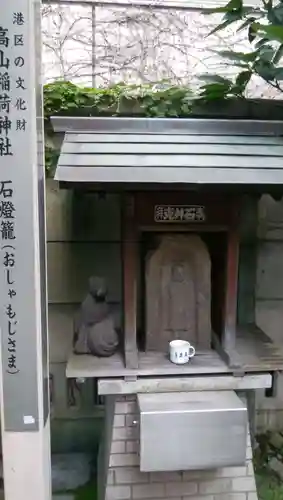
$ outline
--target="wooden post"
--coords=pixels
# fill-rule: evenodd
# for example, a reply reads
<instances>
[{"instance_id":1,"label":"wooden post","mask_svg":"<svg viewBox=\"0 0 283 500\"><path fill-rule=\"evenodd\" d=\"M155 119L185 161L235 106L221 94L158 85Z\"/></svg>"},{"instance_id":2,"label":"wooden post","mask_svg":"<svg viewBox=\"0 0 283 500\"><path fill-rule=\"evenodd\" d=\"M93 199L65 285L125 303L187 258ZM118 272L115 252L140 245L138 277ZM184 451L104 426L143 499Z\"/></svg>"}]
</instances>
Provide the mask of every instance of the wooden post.
<instances>
[{"instance_id":1,"label":"wooden post","mask_svg":"<svg viewBox=\"0 0 283 500\"><path fill-rule=\"evenodd\" d=\"M255 323L255 299L257 252L257 228L258 206L258 201L259 197L255 195L246 195L243 200L243 203L241 208L240 227L240 254L239 265L238 288L238 324L245 325Z\"/></svg>"},{"instance_id":2,"label":"wooden post","mask_svg":"<svg viewBox=\"0 0 283 500\"><path fill-rule=\"evenodd\" d=\"M138 255L138 244L134 216L134 196L128 193L124 196L122 208L123 212L122 223L122 248L123 270L124 326L124 346L125 364L126 368L134 369L138 368L137 335L137 277Z\"/></svg>"},{"instance_id":3,"label":"wooden post","mask_svg":"<svg viewBox=\"0 0 283 500\"><path fill-rule=\"evenodd\" d=\"M239 254L239 235L237 225L235 223L228 234L228 241L226 266L226 288L225 305L224 328L223 348L229 356L235 351L236 337L237 307L238 276Z\"/></svg>"},{"instance_id":4,"label":"wooden post","mask_svg":"<svg viewBox=\"0 0 283 500\"><path fill-rule=\"evenodd\" d=\"M251 445L253 450L255 449L256 441L255 437L256 433L256 394L255 390L248 390L246 394L248 412L249 424L251 441Z\"/></svg>"}]
</instances>

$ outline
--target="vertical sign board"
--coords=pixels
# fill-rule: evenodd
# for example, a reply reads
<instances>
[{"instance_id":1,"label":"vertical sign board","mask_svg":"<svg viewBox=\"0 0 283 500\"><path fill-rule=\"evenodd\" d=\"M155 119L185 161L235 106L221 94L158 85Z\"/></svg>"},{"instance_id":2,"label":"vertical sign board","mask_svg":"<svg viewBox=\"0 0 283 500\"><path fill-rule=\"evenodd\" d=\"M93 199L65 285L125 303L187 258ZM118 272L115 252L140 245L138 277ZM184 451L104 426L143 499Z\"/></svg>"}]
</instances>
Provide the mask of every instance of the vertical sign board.
<instances>
[{"instance_id":1,"label":"vertical sign board","mask_svg":"<svg viewBox=\"0 0 283 500\"><path fill-rule=\"evenodd\" d=\"M48 398L48 367L46 305L45 238L44 192L43 152L42 99L40 53L41 49L40 36L40 0L14 0L5 2L1 10L0 25L0 264L0 286L1 290L0 303L1 352L4 413L3 430L14 432L26 432L37 431L44 426L49 413Z\"/></svg>"},{"instance_id":2,"label":"vertical sign board","mask_svg":"<svg viewBox=\"0 0 283 500\"><path fill-rule=\"evenodd\" d=\"M43 415L43 424L44 426L49 415L49 407L50 403L49 392L49 352L48 335L47 290L47 274L46 263L47 259L46 248L46 213L45 182L44 143L43 102L42 84L41 80L42 64L41 58L42 54L41 11L41 0L36 0L34 3L35 8L34 13L35 37L35 58L36 76L37 80L36 85L37 90L36 95L37 99L36 104L37 130L38 160L38 198L39 244L40 271L41 305L41 341L42 365Z\"/></svg>"}]
</instances>

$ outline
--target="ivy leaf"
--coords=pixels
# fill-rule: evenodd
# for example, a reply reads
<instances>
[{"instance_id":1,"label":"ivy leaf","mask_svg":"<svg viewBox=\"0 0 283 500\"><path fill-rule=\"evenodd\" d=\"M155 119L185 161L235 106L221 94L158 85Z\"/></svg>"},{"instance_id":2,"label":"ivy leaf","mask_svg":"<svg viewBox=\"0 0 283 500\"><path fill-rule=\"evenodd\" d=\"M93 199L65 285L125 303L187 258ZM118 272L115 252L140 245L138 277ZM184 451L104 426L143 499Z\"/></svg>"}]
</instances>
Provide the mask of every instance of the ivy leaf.
<instances>
[{"instance_id":1,"label":"ivy leaf","mask_svg":"<svg viewBox=\"0 0 283 500\"><path fill-rule=\"evenodd\" d=\"M282 81L283 79L283 67L279 67L274 69L274 76L275 80Z\"/></svg>"},{"instance_id":2,"label":"ivy leaf","mask_svg":"<svg viewBox=\"0 0 283 500\"><path fill-rule=\"evenodd\" d=\"M238 52L230 51L218 51L220 52L216 52L222 57L230 60L237 61L246 63L253 62L254 62L256 58L258 55L258 51L255 51L247 53Z\"/></svg>"},{"instance_id":3,"label":"ivy leaf","mask_svg":"<svg viewBox=\"0 0 283 500\"><path fill-rule=\"evenodd\" d=\"M246 28L248 26L256 21L256 18L252 17L247 19L246 19L242 25L237 29L237 32L239 32Z\"/></svg>"},{"instance_id":4,"label":"ivy leaf","mask_svg":"<svg viewBox=\"0 0 283 500\"><path fill-rule=\"evenodd\" d=\"M270 81L274 80L276 68L273 65L262 60L258 60L254 66L254 69L257 74L266 81Z\"/></svg>"},{"instance_id":5,"label":"ivy leaf","mask_svg":"<svg viewBox=\"0 0 283 500\"><path fill-rule=\"evenodd\" d=\"M246 87L251 78L252 74L252 71L244 71L240 73L239 73L236 79L236 85L240 87L244 90Z\"/></svg>"},{"instance_id":6,"label":"ivy leaf","mask_svg":"<svg viewBox=\"0 0 283 500\"><path fill-rule=\"evenodd\" d=\"M259 57L263 60L261 61L269 62L273 61L275 49L270 45L266 45L266 46L261 47L258 52Z\"/></svg>"},{"instance_id":7,"label":"ivy leaf","mask_svg":"<svg viewBox=\"0 0 283 500\"><path fill-rule=\"evenodd\" d=\"M278 64L281 59L283 55L283 44L281 44L277 50L274 55L273 62L274 64Z\"/></svg>"},{"instance_id":8,"label":"ivy leaf","mask_svg":"<svg viewBox=\"0 0 283 500\"><path fill-rule=\"evenodd\" d=\"M243 7L243 0L230 0L225 6L212 9L206 9L202 12L205 14L224 13L232 12L233 10L242 11Z\"/></svg>"},{"instance_id":9,"label":"ivy leaf","mask_svg":"<svg viewBox=\"0 0 283 500\"><path fill-rule=\"evenodd\" d=\"M278 5L277 5L273 8L269 8L267 18L269 22L276 25L277 24L281 24L283 21L283 5L279 3Z\"/></svg>"},{"instance_id":10,"label":"ivy leaf","mask_svg":"<svg viewBox=\"0 0 283 500\"><path fill-rule=\"evenodd\" d=\"M219 31L224 29L234 22L242 19L243 15L243 0L230 0L226 6L215 9L206 9L205 14L225 13L222 23L215 27L208 35L209 36Z\"/></svg>"},{"instance_id":11,"label":"ivy leaf","mask_svg":"<svg viewBox=\"0 0 283 500\"><path fill-rule=\"evenodd\" d=\"M271 41L277 41L281 43L283 43L283 26L277 25L265 25L267 26L258 23L254 23L254 28L258 33L259 34L263 34L264 37Z\"/></svg>"},{"instance_id":12,"label":"ivy leaf","mask_svg":"<svg viewBox=\"0 0 283 500\"><path fill-rule=\"evenodd\" d=\"M273 0L263 0L264 5L267 10L268 10L272 9L273 5Z\"/></svg>"},{"instance_id":13,"label":"ivy leaf","mask_svg":"<svg viewBox=\"0 0 283 500\"><path fill-rule=\"evenodd\" d=\"M204 100L209 101L224 99L230 91L231 86L230 84L230 80L229 83L223 84L225 83L213 83L202 86L200 90L201 90L200 98Z\"/></svg>"},{"instance_id":14,"label":"ivy leaf","mask_svg":"<svg viewBox=\"0 0 283 500\"><path fill-rule=\"evenodd\" d=\"M266 38L264 38L260 39L255 45L255 48L258 49L262 47L264 45L270 41L270 40Z\"/></svg>"},{"instance_id":15,"label":"ivy leaf","mask_svg":"<svg viewBox=\"0 0 283 500\"><path fill-rule=\"evenodd\" d=\"M200 99L204 101L211 101L222 100L226 98L227 96L227 90L224 90L224 89L220 91L213 91L215 92L210 91L206 91L201 94L200 95Z\"/></svg>"},{"instance_id":16,"label":"ivy leaf","mask_svg":"<svg viewBox=\"0 0 283 500\"><path fill-rule=\"evenodd\" d=\"M230 11L235 9L241 11L243 7L243 0L230 0L227 5L227 10Z\"/></svg>"},{"instance_id":17,"label":"ivy leaf","mask_svg":"<svg viewBox=\"0 0 283 500\"><path fill-rule=\"evenodd\" d=\"M212 35L224 29L236 21L240 20L241 18L241 14L233 13L229 13L227 14L226 14L224 22L223 22L208 33L207 37Z\"/></svg>"},{"instance_id":18,"label":"ivy leaf","mask_svg":"<svg viewBox=\"0 0 283 500\"><path fill-rule=\"evenodd\" d=\"M234 21L226 20L208 33L207 37L212 35L224 29L230 25Z\"/></svg>"},{"instance_id":19,"label":"ivy leaf","mask_svg":"<svg viewBox=\"0 0 283 500\"><path fill-rule=\"evenodd\" d=\"M202 14L205 15L209 15L213 14L222 13L224 14L228 12L227 5L226 7L224 6L225 7L211 8L207 8L202 11Z\"/></svg>"},{"instance_id":20,"label":"ivy leaf","mask_svg":"<svg viewBox=\"0 0 283 500\"><path fill-rule=\"evenodd\" d=\"M204 89L209 92L218 92L218 91L222 92L224 88L225 89L226 89L230 87L230 84L213 83L202 86L201 88Z\"/></svg>"},{"instance_id":21,"label":"ivy leaf","mask_svg":"<svg viewBox=\"0 0 283 500\"><path fill-rule=\"evenodd\" d=\"M204 75L200 75L199 78L201 80L207 81L212 83L216 83L228 85L232 85L233 83L232 81L219 75L213 74L202 74Z\"/></svg>"},{"instance_id":22,"label":"ivy leaf","mask_svg":"<svg viewBox=\"0 0 283 500\"><path fill-rule=\"evenodd\" d=\"M257 31L255 29L253 24L252 23L249 27L248 32L248 39L251 44L255 39L257 36Z\"/></svg>"},{"instance_id":23,"label":"ivy leaf","mask_svg":"<svg viewBox=\"0 0 283 500\"><path fill-rule=\"evenodd\" d=\"M263 79L271 85L276 87L280 90L278 82L283 80L283 67L276 68L283 58L283 0L263 0L255 7L243 7L243 0L230 0L227 5L214 10L214 12L222 13L223 16L220 24L214 28L211 33L219 31L237 21L236 29L238 33L246 29L247 39L254 46L255 50L247 53L227 50L217 52L219 56L229 61L234 68L241 68L240 72L236 78L234 86L230 85L227 95L241 95L253 74L259 75ZM211 89L207 89L206 92L216 92L216 90ZM215 77L212 81L220 83Z\"/></svg>"}]
</instances>

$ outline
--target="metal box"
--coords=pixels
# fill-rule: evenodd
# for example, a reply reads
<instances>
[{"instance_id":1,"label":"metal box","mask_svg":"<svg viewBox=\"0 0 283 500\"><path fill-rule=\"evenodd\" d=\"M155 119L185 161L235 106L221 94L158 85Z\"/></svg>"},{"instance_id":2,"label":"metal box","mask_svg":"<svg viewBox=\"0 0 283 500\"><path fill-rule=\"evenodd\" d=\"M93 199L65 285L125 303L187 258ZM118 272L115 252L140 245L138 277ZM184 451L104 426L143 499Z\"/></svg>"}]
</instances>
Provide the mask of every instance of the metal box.
<instances>
[{"instance_id":1,"label":"metal box","mask_svg":"<svg viewBox=\"0 0 283 500\"><path fill-rule=\"evenodd\" d=\"M173 471L199 469L199 470L215 468L226 466L239 466L244 464L246 459L247 425L247 407L233 391L208 391L206 392L170 393L154 394L138 394L140 445L140 471Z\"/></svg>"}]
</instances>

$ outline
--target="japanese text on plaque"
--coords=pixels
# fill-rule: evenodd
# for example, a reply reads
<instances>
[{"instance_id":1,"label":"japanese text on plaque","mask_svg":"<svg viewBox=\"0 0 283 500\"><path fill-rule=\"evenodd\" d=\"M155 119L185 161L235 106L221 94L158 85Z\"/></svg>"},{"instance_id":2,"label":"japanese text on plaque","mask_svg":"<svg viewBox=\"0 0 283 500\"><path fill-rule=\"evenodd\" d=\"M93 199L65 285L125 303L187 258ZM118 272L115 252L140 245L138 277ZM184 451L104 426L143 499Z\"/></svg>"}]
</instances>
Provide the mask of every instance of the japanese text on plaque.
<instances>
[{"instance_id":1,"label":"japanese text on plaque","mask_svg":"<svg viewBox=\"0 0 283 500\"><path fill-rule=\"evenodd\" d=\"M14 12L10 21L11 30L0 24L0 157L10 157L14 155L14 150L10 132L22 133L26 130L27 124L25 114L27 110L25 81L22 73L25 62L22 51L24 47L24 36L22 31L25 21L23 13L19 12ZM5 323L3 326L4 336L7 341L7 364L4 368L8 374L14 375L20 372L17 362L17 331L18 325L17 312L15 304L15 298L17 294L16 277L17 259L16 210L14 194L15 189L12 180L8 178L4 179L0 177L0 227L1 257L4 280L4 308L3 315Z\"/></svg>"},{"instance_id":2,"label":"japanese text on plaque","mask_svg":"<svg viewBox=\"0 0 283 500\"><path fill-rule=\"evenodd\" d=\"M170 205L172 206L164 205L157 205L154 209L154 218L155 222L192 222L202 222L206 220L205 207L196 205Z\"/></svg>"},{"instance_id":3,"label":"japanese text on plaque","mask_svg":"<svg viewBox=\"0 0 283 500\"><path fill-rule=\"evenodd\" d=\"M21 28L25 21L22 12L14 12L11 23L14 27L13 32L9 32L8 28L0 25L0 156L13 156L13 146L10 136L10 130L21 132L26 130L27 123L25 118L22 113L27 110L25 95L26 89L24 79L21 74L21 69L25 64L25 60L21 52L24 47L24 37L21 32ZM12 108L16 117L13 123L11 118L11 114ZM8 56L12 48L14 55L12 59ZM11 69L13 69L13 75L18 75L11 78Z\"/></svg>"}]
</instances>

